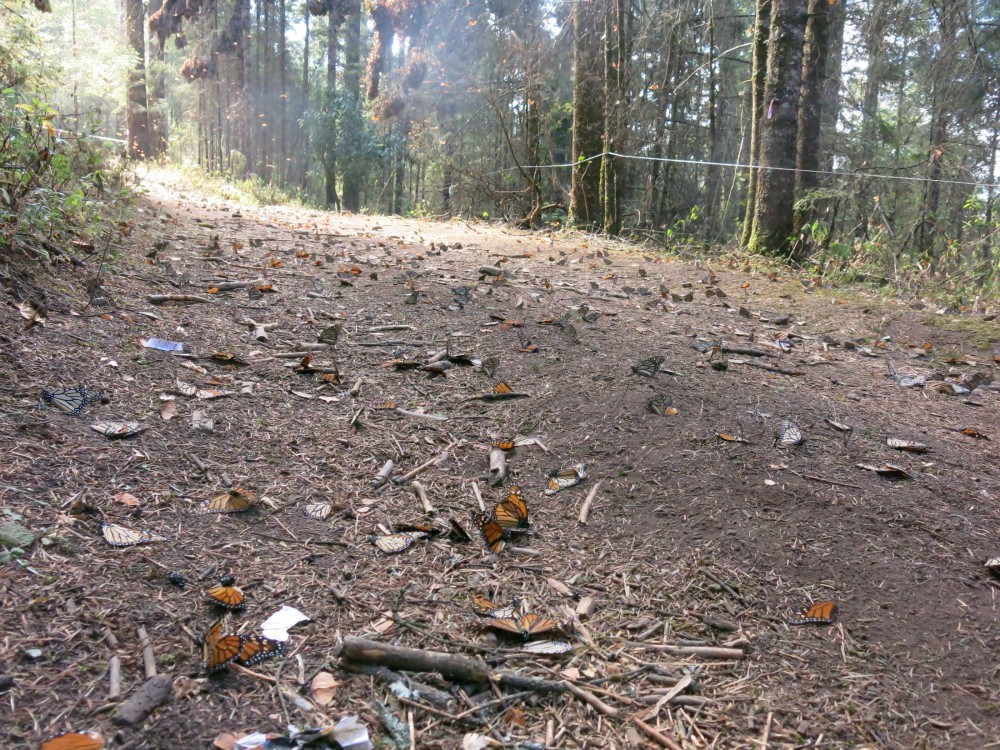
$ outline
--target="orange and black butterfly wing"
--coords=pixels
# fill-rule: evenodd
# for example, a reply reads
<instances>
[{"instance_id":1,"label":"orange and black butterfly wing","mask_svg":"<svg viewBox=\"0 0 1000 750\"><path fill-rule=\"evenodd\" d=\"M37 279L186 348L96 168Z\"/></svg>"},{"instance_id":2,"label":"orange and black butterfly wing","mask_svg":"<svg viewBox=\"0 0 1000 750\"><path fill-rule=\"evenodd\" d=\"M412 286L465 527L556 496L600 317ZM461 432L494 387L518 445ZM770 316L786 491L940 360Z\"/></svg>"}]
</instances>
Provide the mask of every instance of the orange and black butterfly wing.
<instances>
[{"instance_id":1,"label":"orange and black butterfly wing","mask_svg":"<svg viewBox=\"0 0 1000 750\"><path fill-rule=\"evenodd\" d=\"M475 513L473 516L473 521L479 530L485 546L491 553L498 554L503 550L506 545L506 533L503 527L492 518L483 514Z\"/></svg>"},{"instance_id":2,"label":"orange and black butterfly wing","mask_svg":"<svg viewBox=\"0 0 1000 750\"><path fill-rule=\"evenodd\" d=\"M203 647L203 653L204 657L203 668L210 673L217 671L223 668L238 655L242 638L237 635L226 635L222 634L228 622L228 617L219 620L211 625L205 635Z\"/></svg>"},{"instance_id":3,"label":"orange and black butterfly wing","mask_svg":"<svg viewBox=\"0 0 1000 750\"><path fill-rule=\"evenodd\" d=\"M512 451L516 446L514 438L508 438L506 439L501 439L493 442L491 446L505 452Z\"/></svg>"},{"instance_id":4,"label":"orange and black butterfly wing","mask_svg":"<svg viewBox=\"0 0 1000 750\"><path fill-rule=\"evenodd\" d=\"M510 618L490 618L485 622L485 626L491 629L509 633L516 635L522 635L521 629L517 620Z\"/></svg>"},{"instance_id":5,"label":"orange and black butterfly wing","mask_svg":"<svg viewBox=\"0 0 1000 750\"><path fill-rule=\"evenodd\" d=\"M217 585L208 589L207 595L211 603L232 610L240 610L245 608L245 596L240 588L234 585Z\"/></svg>"},{"instance_id":6,"label":"orange and black butterfly wing","mask_svg":"<svg viewBox=\"0 0 1000 750\"><path fill-rule=\"evenodd\" d=\"M789 620L789 624L829 624L833 622L835 618L837 610L837 604L833 601L822 601L814 604L809 607L798 616Z\"/></svg>"},{"instance_id":7,"label":"orange and black butterfly wing","mask_svg":"<svg viewBox=\"0 0 1000 750\"><path fill-rule=\"evenodd\" d=\"M256 635L243 636L235 661L242 666L251 667L268 659L283 656L285 652L285 642L275 640Z\"/></svg>"},{"instance_id":8,"label":"orange and black butterfly wing","mask_svg":"<svg viewBox=\"0 0 1000 750\"><path fill-rule=\"evenodd\" d=\"M494 385L493 389L493 393L498 394L508 394L513 392L513 389L504 381L500 381Z\"/></svg>"},{"instance_id":9,"label":"orange and black butterfly wing","mask_svg":"<svg viewBox=\"0 0 1000 750\"><path fill-rule=\"evenodd\" d=\"M521 634L526 638L543 633L559 629L562 625L559 621L551 618L547 618L533 613L529 613L522 616L518 623Z\"/></svg>"},{"instance_id":10,"label":"orange and black butterfly wing","mask_svg":"<svg viewBox=\"0 0 1000 750\"><path fill-rule=\"evenodd\" d=\"M494 518L501 527L509 529L524 529L529 528L527 504L519 487L513 486L509 489L508 498L495 506Z\"/></svg>"}]
</instances>

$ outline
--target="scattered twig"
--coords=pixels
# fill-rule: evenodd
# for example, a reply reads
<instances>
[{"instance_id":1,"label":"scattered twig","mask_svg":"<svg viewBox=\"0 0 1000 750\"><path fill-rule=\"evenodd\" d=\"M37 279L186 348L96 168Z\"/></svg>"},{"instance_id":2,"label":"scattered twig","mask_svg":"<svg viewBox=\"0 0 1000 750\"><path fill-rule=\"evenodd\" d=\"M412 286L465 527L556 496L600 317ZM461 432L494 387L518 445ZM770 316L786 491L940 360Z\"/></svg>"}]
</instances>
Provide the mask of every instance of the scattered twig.
<instances>
[{"instance_id":1,"label":"scattered twig","mask_svg":"<svg viewBox=\"0 0 1000 750\"><path fill-rule=\"evenodd\" d=\"M413 411L400 408L396 408L394 411L401 415L413 418L422 419L441 422L448 421L448 417L440 414L429 414L422 412Z\"/></svg>"},{"instance_id":2,"label":"scattered twig","mask_svg":"<svg viewBox=\"0 0 1000 750\"><path fill-rule=\"evenodd\" d=\"M656 742L662 747L672 750L682 750L681 746L674 740L660 731L652 727L637 716L632 716L631 720L641 731Z\"/></svg>"},{"instance_id":3,"label":"scattered twig","mask_svg":"<svg viewBox=\"0 0 1000 750\"><path fill-rule=\"evenodd\" d=\"M401 483L409 481L415 477L428 469L439 465L445 461L448 455L459 443L459 441L455 441L450 443L436 456L413 469L397 480Z\"/></svg>"},{"instance_id":4,"label":"scattered twig","mask_svg":"<svg viewBox=\"0 0 1000 750\"><path fill-rule=\"evenodd\" d=\"M158 675L150 678L128 699L120 705L113 719L114 723L123 726L134 726L141 723L154 710L170 700L173 694L172 681L168 675Z\"/></svg>"},{"instance_id":5,"label":"scattered twig","mask_svg":"<svg viewBox=\"0 0 1000 750\"><path fill-rule=\"evenodd\" d=\"M153 304L163 304L169 302L209 303L212 301L206 298L200 297L196 295L182 294L157 294L153 295L148 295L146 299Z\"/></svg>"},{"instance_id":6,"label":"scattered twig","mask_svg":"<svg viewBox=\"0 0 1000 750\"><path fill-rule=\"evenodd\" d=\"M830 485L856 489L859 490L864 490L865 488L855 484L833 480L809 474L805 474L789 469L790 473L805 479Z\"/></svg>"},{"instance_id":7,"label":"scattered twig","mask_svg":"<svg viewBox=\"0 0 1000 750\"><path fill-rule=\"evenodd\" d=\"M143 662L146 678L148 679L157 676L157 671L155 657L149 636L145 627L141 625L137 627L137 632L142 653Z\"/></svg>"},{"instance_id":8,"label":"scattered twig","mask_svg":"<svg viewBox=\"0 0 1000 750\"><path fill-rule=\"evenodd\" d=\"M499 448L491 447L488 454L489 476L489 484L495 487L501 485L506 478L507 474L506 463L506 453Z\"/></svg>"},{"instance_id":9,"label":"scattered twig","mask_svg":"<svg viewBox=\"0 0 1000 750\"><path fill-rule=\"evenodd\" d=\"M489 393L470 396L464 399L465 402L478 401L492 402L496 401L530 397L530 394L522 392L512 392L503 393Z\"/></svg>"},{"instance_id":10,"label":"scattered twig","mask_svg":"<svg viewBox=\"0 0 1000 750\"><path fill-rule=\"evenodd\" d=\"M646 649L669 654L675 656L683 656L696 657L709 660L742 660L746 654L742 649L705 646L678 646L653 644L631 641L622 641L623 645L630 648Z\"/></svg>"},{"instance_id":11,"label":"scattered twig","mask_svg":"<svg viewBox=\"0 0 1000 750\"><path fill-rule=\"evenodd\" d=\"M579 515L578 522L583 525L587 524L592 505L596 497L601 481L597 481L590 490L581 507Z\"/></svg>"},{"instance_id":12,"label":"scattered twig","mask_svg":"<svg viewBox=\"0 0 1000 750\"><path fill-rule=\"evenodd\" d=\"M416 481L412 481L412 486L415 494L422 504L424 512L428 515L432 515L436 512L431 502L423 485Z\"/></svg>"}]
</instances>

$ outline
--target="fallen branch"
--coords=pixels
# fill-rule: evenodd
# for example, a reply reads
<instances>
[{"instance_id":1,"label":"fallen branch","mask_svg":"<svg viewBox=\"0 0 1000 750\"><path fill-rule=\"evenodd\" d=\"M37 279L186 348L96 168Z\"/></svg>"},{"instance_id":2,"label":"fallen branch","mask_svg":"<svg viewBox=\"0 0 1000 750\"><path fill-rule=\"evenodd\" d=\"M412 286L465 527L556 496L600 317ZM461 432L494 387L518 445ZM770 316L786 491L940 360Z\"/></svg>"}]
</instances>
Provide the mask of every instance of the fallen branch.
<instances>
[{"instance_id":1,"label":"fallen branch","mask_svg":"<svg viewBox=\"0 0 1000 750\"><path fill-rule=\"evenodd\" d=\"M388 459L373 480L373 486L376 488L380 487L386 483L391 475L395 465L395 463L392 459Z\"/></svg>"},{"instance_id":2,"label":"fallen branch","mask_svg":"<svg viewBox=\"0 0 1000 750\"><path fill-rule=\"evenodd\" d=\"M506 461L506 453L502 450L495 447L491 447L488 454L489 474L489 485L495 487L501 485L507 476Z\"/></svg>"},{"instance_id":3,"label":"fallen branch","mask_svg":"<svg viewBox=\"0 0 1000 750\"><path fill-rule=\"evenodd\" d=\"M740 660L745 657L745 653L742 649L704 646L677 646L653 644L631 641L622 641L623 645L630 648L646 649L664 653L674 656L688 656L711 660Z\"/></svg>"},{"instance_id":4,"label":"fallen branch","mask_svg":"<svg viewBox=\"0 0 1000 750\"><path fill-rule=\"evenodd\" d=\"M641 731L656 742L662 747L672 750L683 750L675 740L641 720L638 716L633 716L631 720Z\"/></svg>"},{"instance_id":5,"label":"fallen branch","mask_svg":"<svg viewBox=\"0 0 1000 750\"><path fill-rule=\"evenodd\" d=\"M259 342L265 342L268 337L266 332L277 328L279 324L275 323L261 324L250 318L243 318L242 323L247 326L253 329L251 336Z\"/></svg>"},{"instance_id":6,"label":"fallen branch","mask_svg":"<svg viewBox=\"0 0 1000 750\"><path fill-rule=\"evenodd\" d=\"M730 360L730 363L735 364L739 364L764 370L770 372L792 376L801 376L805 374L804 372L795 370L768 365L756 362L740 360Z\"/></svg>"},{"instance_id":7,"label":"fallen branch","mask_svg":"<svg viewBox=\"0 0 1000 750\"><path fill-rule=\"evenodd\" d=\"M568 681L563 681L566 690L597 710L604 715L610 717L618 717L619 710L606 704L589 692Z\"/></svg>"},{"instance_id":8,"label":"fallen branch","mask_svg":"<svg viewBox=\"0 0 1000 750\"><path fill-rule=\"evenodd\" d=\"M409 688L416 697L423 698L440 708L445 707L454 702L455 698L451 694L385 667L362 664L344 664L349 670L375 677L388 686L398 682Z\"/></svg>"},{"instance_id":9,"label":"fallen branch","mask_svg":"<svg viewBox=\"0 0 1000 750\"><path fill-rule=\"evenodd\" d=\"M408 417L433 421L443 422L448 420L448 417L438 414L429 414L421 412L413 411L400 408L395 408L395 412Z\"/></svg>"},{"instance_id":10,"label":"fallen branch","mask_svg":"<svg viewBox=\"0 0 1000 750\"><path fill-rule=\"evenodd\" d=\"M484 661L448 653L416 649L377 642L355 637L346 637L339 657L349 664L367 664L383 666L393 669L415 672L435 672L451 680L481 684L491 682L503 687L542 693L563 693L570 692L563 681L544 680L503 672L492 672Z\"/></svg>"},{"instance_id":11,"label":"fallen branch","mask_svg":"<svg viewBox=\"0 0 1000 750\"><path fill-rule=\"evenodd\" d=\"M146 677L147 679L157 676L157 671L155 657L149 636L144 626L139 625L137 632L140 646L142 650L143 663Z\"/></svg>"},{"instance_id":12,"label":"fallen branch","mask_svg":"<svg viewBox=\"0 0 1000 750\"><path fill-rule=\"evenodd\" d=\"M169 302L208 303L212 300L193 295L185 294L156 294L147 296L147 301L153 304L163 304Z\"/></svg>"},{"instance_id":13,"label":"fallen branch","mask_svg":"<svg viewBox=\"0 0 1000 750\"><path fill-rule=\"evenodd\" d=\"M256 279L258 280L244 281L218 282L219 283L207 282L213 288L220 292L231 291L243 289L250 287L264 285L269 282L265 279Z\"/></svg>"},{"instance_id":14,"label":"fallen branch","mask_svg":"<svg viewBox=\"0 0 1000 750\"><path fill-rule=\"evenodd\" d=\"M149 679L127 700L120 705L113 719L114 723L123 726L134 726L141 723L152 711L170 700L173 694L172 679L166 675L158 675Z\"/></svg>"},{"instance_id":15,"label":"fallen branch","mask_svg":"<svg viewBox=\"0 0 1000 750\"><path fill-rule=\"evenodd\" d=\"M439 465L445 461L450 451L458 445L460 441L455 441L450 443L436 456L413 469L401 477L398 481L400 483L412 480L416 476L430 468ZM419 416L432 416L422 414Z\"/></svg>"}]
</instances>

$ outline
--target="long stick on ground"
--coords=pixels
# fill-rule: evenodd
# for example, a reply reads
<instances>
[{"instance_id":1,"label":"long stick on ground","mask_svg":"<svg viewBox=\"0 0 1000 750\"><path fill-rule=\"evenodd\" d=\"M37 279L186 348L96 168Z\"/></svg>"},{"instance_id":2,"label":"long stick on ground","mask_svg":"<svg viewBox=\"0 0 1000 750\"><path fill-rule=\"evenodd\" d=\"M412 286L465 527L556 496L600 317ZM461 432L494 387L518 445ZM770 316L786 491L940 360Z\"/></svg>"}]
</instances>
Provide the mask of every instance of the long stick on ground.
<instances>
[{"instance_id":1,"label":"long stick on ground","mask_svg":"<svg viewBox=\"0 0 1000 750\"><path fill-rule=\"evenodd\" d=\"M601 483L599 480L591 489L585 499L580 511L578 520L580 524L585 525L587 524L591 508L596 497L597 492Z\"/></svg>"}]
</instances>

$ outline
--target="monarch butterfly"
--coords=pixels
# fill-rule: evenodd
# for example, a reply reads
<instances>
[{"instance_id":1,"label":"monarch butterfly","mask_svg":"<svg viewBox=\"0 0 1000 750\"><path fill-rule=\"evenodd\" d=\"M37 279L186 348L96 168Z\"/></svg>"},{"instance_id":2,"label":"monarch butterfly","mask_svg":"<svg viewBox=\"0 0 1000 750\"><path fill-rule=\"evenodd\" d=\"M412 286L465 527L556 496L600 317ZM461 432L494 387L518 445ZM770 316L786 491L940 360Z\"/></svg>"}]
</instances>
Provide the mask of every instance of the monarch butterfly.
<instances>
[{"instance_id":1,"label":"monarch butterfly","mask_svg":"<svg viewBox=\"0 0 1000 750\"><path fill-rule=\"evenodd\" d=\"M513 389L504 381L498 381L494 386L492 390L493 394L508 394L513 392Z\"/></svg>"},{"instance_id":2,"label":"monarch butterfly","mask_svg":"<svg viewBox=\"0 0 1000 750\"><path fill-rule=\"evenodd\" d=\"M498 555L505 547L508 533L499 523L491 517L481 513L472 513L472 519L474 524L479 530L482 539L486 548L491 552Z\"/></svg>"},{"instance_id":3,"label":"monarch butterfly","mask_svg":"<svg viewBox=\"0 0 1000 750\"><path fill-rule=\"evenodd\" d=\"M494 519L500 526L506 529L524 529L529 528L527 504L519 486L510 486L507 498L495 506Z\"/></svg>"},{"instance_id":4,"label":"monarch butterfly","mask_svg":"<svg viewBox=\"0 0 1000 750\"><path fill-rule=\"evenodd\" d=\"M654 414L661 416L671 416L677 413L677 410L672 407L672 397L661 394L652 397L646 403L647 409Z\"/></svg>"},{"instance_id":5,"label":"monarch butterfly","mask_svg":"<svg viewBox=\"0 0 1000 750\"><path fill-rule=\"evenodd\" d=\"M716 436L718 439L729 442L742 443L749 443L749 441L742 437L727 433L717 433Z\"/></svg>"},{"instance_id":6,"label":"monarch butterfly","mask_svg":"<svg viewBox=\"0 0 1000 750\"><path fill-rule=\"evenodd\" d=\"M327 502L323 502L319 503L313 503L307 504L304 508L304 514L308 517L317 520L325 520L330 514L332 510L332 505Z\"/></svg>"},{"instance_id":7,"label":"monarch butterfly","mask_svg":"<svg viewBox=\"0 0 1000 750\"><path fill-rule=\"evenodd\" d=\"M408 549L416 540L426 536L426 532L412 531L381 535L377 534L371 535L370 542L385 554L395 554L400 553Z\"/></svg>"},{"instance_id":8,"label":"monarch butterfly","mask_svg":"<svg viewBox=\"0 0 1000 750\"><path fill-rule=\"evenodd\" d=\"M122 438L132 436L146 429L145 426L135 421L101 420L91 425L91 429L104 435L109 438Z\"/></svg>"},{"instance_id":9,"label":"monarch butterfly","mask_svg":"<svg viewBox=\"0 0 1000 750\"><path fill-rule=\"evenodd\" d=\"M518 618L492 618L486 621L485 626L492 629L519 635L526 640L534 635L559 629L562 625L558 620L544 617L534 613L527 613Z\"/></svg>"},{"instance_id":10,"label":"monarch butterfly","mask_svg":"<svg viewBox=\"0 0 1000 750\"><path fill-rule=\"evenodd\" d=\"M666 358L660 356L654 356L643 360L632 366L632 371L639 375L647 377L655 377L660 370Z\"/></svg>"},{"instance_id":11,"label":"monarch butterfly","mask_svg":"<svg viewBox=\"0 0 1000 750\"><path fill-rule=\"evenodd\" d=\"M102 750L105 746L105 739L100 735L94 732L78 733L74 732L55 737L45 742L41 746L41 750Z\"/></svg>"},{"instance_id":12,"label":"monarch butterfly","mask_svg":"<svg viewBox=\"0 0 1000 750\"><path fill-rule=\"evenodd\" d=\"M232 513L245 511L257 504L256 497L253 493L241 488L234 488L228 492L202 502L194 509L193 514L200 515L214 513Z\"/></svg>"},{"instance_id":13,"label":"monarch butterfly","mask_svg":"<svg viewBox=\"0 0 1000 750\"><path fill-rule=\"evenodd\" d=\"M564 489L574 486L587 477L585 464L580 462L550 472L550 477L547 483L546 495L552 495Z\"/></svg>"},{"instance_id":14,"label":"monarch butterfly","mask_svg":"<svg viewBox=\"0 0 1000 750\"><path fill-rule=\"evenodd\" d=\"M521 330L518 330L518 335L519 343L521 347L520 351L523 353L535 353L538 349L537 345L535 345L527 334Z\"/></svg>"},{"instance_id":15,"label":"monarch butterfly","mask_svg":"<svg viewBox=\"0 0 1000 750\"><path fill-rule=\"evenodd\" d=\"M501 363L500 356L492 355L482 361L481 366L483 373L489 378L493 378Z\"/></svg>"},{"instance_id":16,"label":"monarch butterfly","mask_svg":"<svg viewBox=\"0 0 1000 750\"><path fill-rule=\"evenodd\" d=\"M219 584L208 589L206 593L209 600L212 603L230 610L241 610L245 608L246 604L245 596L241 589L235 585L235 578L229 574L221 578Z\"/></svg>"},{"instance_id":17,"label":"monarch butterfly","mask_svg":"<svg viewBox=\"0 0 1000 750\"><path fill-rule=\"evenodd\" d=\"M478 594L474 594L472 598L472 605L475 612L480 615L496 619L510 619L515 617L518 610L514 605L509 605L504 607Z\"/></svg>"},{"instance_id":18,"label":"monarch butterfly","mask_svg":"<svg viewBox=\"0 0 1000 750\"><path fill-rule=\"evenodd\" d=\"M837 604L833 601L823 601L814 604L805 609L801 614L788 620L789 623L797 625L814 623L815 624L829 624L833 622L837 611Z\"/></svg>"},{"instance_id":19,"label":"monarch butterfly","mask_svg":"<svg viewBox=\"0 0 1000 750\"><path fill-rule=\"evenodd\" d=\"M986 560L984 566L992 573L996 575L1000 575L1000 557L994 557Z\"/></svg>"},{"instance_id":20,"label":"monarch butterfly","mask_svg":"<svg viewBox=\"0 0 1000 750\"><path fill-rule=\"evenodd\" d=\"M377 410L394 410L398 408L398 403L395 401L386 401L373 408Z\"/></svg>"},{"instance_id":21,"label":"monarch butterfly","mask_svg":"<svg viewBox=\"0 0 1000 750\"><path fill-rule=\"evenodd\" d=\"M275 640L256 635L242 636L238 652L235 658L235 662L246 667L250 667L268 659L285 655L285 642Z\"/></svg>"},{"instance_id":22,"label":"monarch butterfly","mask_svg":"<svg viewBox=\"0 0 1000 750\"><path fill-rule=\"evenodd\" d=\"M906 479L910 479L911 476L905 468L892 464L887 463L880 465L865 464L859 463L857 466L862 469L874 472L885 478L893 480Z\"/></svg>"},{"instance_id":23,"label":"monarch butterfly","mask_svg":"<svg viewBox=\"0 0 1000 750\"><path fill-rule=\"evenodd\" d=\"M515 438L508 438L506 439L502 439L492 442L492 447L507 452L512 451L516 446Z\"/></svg>"},{"instance_id":24,"label":"monarch butterfly","mask_svg":"<svg viewBox=\"0 0 1000 750\"><path fill-rule=\"evenodd\" d=\"M166 541L167 538L148 531L139 531L120 525L104 521L101 526L102 533L107 543L114 547L127 547L144 544Z\"/></svg>"},{"instance_id":25,"label":"monarch butterfly","mask_svg":"<svg viewBox=\"0 0 1000 750\"><path fill-rule=\"evenodd\" d=\"M176 389L181 395L188 396L195 396L199 390L196 385L177 379L175 382Z\"/></svg>"},{"instance_id":26,"label":"monarch butterfly","mask_svg":"<svg viewBox=\"0 0 1000 750\"><path fill-rule=\"evenodd\" d=\"M887 446L894 449L904 451L915 453L924 453L929 450L928 446L919 442L891 437L887 437L886 442Z\"/></svg>"},{"instance_id":27,"label":"monarch butterfly","mask_svg":"<svg viewBox=\"0 0 1000 750\"><path fill-rule=\"evenodd\" d=\"M562 640L542 640L525 644L522 648L524 652L543 655L561 655L572 651L572 646L569 642Z\"/></svg>"},{"instance_id":28,"label":"monarch butterfly","mask_svg":"<svg viewBox=\"0 0 1000 750\"><path fill-rule=\"evenodd\" d=\"M853 432L853 427L849 425L827 418L825 421L831 426L835 429L842 432Z\"/></svg>"},{"instance_id":29,"label":"monarch butterfly","mask_svg":"<svg viewBox=\"0 0 1000 750\"><path fill-rule=\"evenodd\" d=\"M801 445L804 441L804 437L799 426L787 418L782 421L779 431L778 440L781 445L790 446L796 446Z\"/></svg>"},{"instance_id":30,"label":"monarch butterfly","mask_svg":"<svg viewBox=\"0 0 1000 750\"><path fill-rule=\"evenodd\" d=\"M223 635L223 630L227 627L229 620L228 615L211 625L206 632L203 643L203 668L210 673L216 672L223 668L236 658L240 651L243 639L238 635L233 634Z\"/></svg>"},{"instance_id":31,"label":"monarch butterfly","mask_svg":"<svg viewBox=\"0 0 1000 750\"><path fill-rule=\"evenodd\" d=\"M100 403L103 398L103 394L100 390L94 394L89 393L86 388L81 387L77 388L66 388L53 391L42 389L41 396L42 401L71 416L77 416L89 405Z\"/></svg>"}]
</instances>

